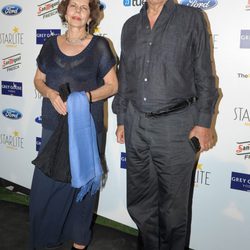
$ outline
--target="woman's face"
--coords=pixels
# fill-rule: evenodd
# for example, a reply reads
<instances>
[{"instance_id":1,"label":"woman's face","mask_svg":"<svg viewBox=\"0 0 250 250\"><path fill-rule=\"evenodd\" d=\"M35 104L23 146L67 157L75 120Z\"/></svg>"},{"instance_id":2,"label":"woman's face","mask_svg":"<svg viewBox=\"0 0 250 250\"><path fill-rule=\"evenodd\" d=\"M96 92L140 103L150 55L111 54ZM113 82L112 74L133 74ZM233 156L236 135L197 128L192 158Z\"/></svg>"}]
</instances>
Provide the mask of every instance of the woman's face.
<instances>
[{"instance_id":1,"label":"woman's face","mask_svg":"<svg viewBox=\"0 0 250 250\"><path fill-rule=\"evenodd\" d=\"M90 21L90 17L89 0L70 0L65 17L67 21L69 26L74 27L79 27L77 28L85 27L86 23L87 23Z\"/></svg>"}]
</instances>

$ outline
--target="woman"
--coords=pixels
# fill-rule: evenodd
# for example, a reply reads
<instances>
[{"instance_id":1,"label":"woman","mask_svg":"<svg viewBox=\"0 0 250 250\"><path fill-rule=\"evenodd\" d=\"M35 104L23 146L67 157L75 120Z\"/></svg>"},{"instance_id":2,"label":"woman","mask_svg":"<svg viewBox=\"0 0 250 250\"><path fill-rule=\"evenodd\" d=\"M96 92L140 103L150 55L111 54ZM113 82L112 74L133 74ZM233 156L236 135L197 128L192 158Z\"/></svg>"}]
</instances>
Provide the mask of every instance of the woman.
<instances>
[{"instance_id":1,"label":"woman","mask_svg":"<svg viewBox=\"0 0 250 250\"><path fill-rule=\"evenodd\" d=\"M87 96L91 102L90 106L96 129L98 142L100 142L101 134L103 130L103 100L117 92L117 79L115 71L115 60L107 41L103 37L94 36L93 32L98 23L100 15L100 9L97 0L62 0L58 7L58 11L62 21L68 28L64 35L49 38L43 46L37 60L38 67L35 76L34 81L36 89L43 95L42 114L42 144L41 148L43 148L57 126L59 115L67 115L67 107L59 95L59 86L66 83L69 83L71 91L85 91ZM85 249L91 239L90 226L92 219L95 196L88 193L81 202L76 202L76 196L79 190L72 187L70 183L65 183L56 181L46 176L36 167L34 173L31 190L30 201L31 249L43 247L52 248L57 246L68 240L73 241L72 249Z\"/></svg>"}]
</instances>

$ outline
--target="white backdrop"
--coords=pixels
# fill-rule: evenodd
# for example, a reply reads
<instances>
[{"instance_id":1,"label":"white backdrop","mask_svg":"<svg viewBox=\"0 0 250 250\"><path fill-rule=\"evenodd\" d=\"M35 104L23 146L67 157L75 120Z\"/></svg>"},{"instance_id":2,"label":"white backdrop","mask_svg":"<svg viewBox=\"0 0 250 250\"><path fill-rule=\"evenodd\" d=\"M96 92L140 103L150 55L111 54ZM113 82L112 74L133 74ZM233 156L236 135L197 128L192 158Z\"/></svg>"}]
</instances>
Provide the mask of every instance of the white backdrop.
<instances>
[{"instance_id":1,"label":"white backdrop","mask_svg":"<svg viewBox=\"0 0 250 250\"><path fill-rule=\"evenodd\" d=\"M250 104L249 100L250 86L250 0L184 0L179 2L186 5L204 8L209 18L214 42L214 55L219 86L223 93L223 97L220 103L216 126L218 141L215 147L210 151L201 155L196 173L193 206L193 218L191 240L191 247L196 250L244 250L249 248L250 201L249 197L250 183L250 136L249 132L250 120ZM33 79L36 68L36 58L42 45L40 43L42 38L64 31L56 11L59 0L38 0L34 1L20 0L0 0L0 58L2 62L0 79L1 83L0 104L0 177L30 188L33 169L31 162L37 154L36 148L39 147L41 132L40 116L41 104L41 96L34 90ZM126 171L123 167L125 163L125 156L120 153L125 152L124 145L117 145L115 136L116 120L110 109L112 98L108 103L108 130L106 150L106 157L109 170L108 179L105 187L101 193L98 214L130 226L135 227L126 211ZM126 19L139 11L144 0L104 0L104 18L96 34L110 38L118 55L120 51L120 34L122 26Z\"/></svg>"}]
</instances>

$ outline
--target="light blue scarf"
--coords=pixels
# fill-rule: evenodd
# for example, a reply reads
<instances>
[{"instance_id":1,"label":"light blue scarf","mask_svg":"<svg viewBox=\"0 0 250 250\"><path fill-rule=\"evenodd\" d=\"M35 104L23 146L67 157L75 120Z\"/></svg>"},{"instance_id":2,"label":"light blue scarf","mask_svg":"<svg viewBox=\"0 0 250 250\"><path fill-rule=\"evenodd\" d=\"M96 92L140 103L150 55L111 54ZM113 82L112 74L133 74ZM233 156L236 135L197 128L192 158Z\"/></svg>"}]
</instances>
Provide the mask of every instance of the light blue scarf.
<instances>
[{"instance_id":1,"label":"light blue scarf","mask_svg":"<svg viewBox=\"0 0 250 250\"><path fill-rule=\"evenodd\" d=\"M73 92L68 96L67 103L69 135L69 148L70 168L72 177L71 182L72 187L81 189L77 196L76 200L81 201L85 195L89 192L91 192L91 195L95 194L100 188L101 183L102 169L98 150L95 126L92 116L90 112L90 107L88 99L85 92Z\"/></svg>"}]
</instances>

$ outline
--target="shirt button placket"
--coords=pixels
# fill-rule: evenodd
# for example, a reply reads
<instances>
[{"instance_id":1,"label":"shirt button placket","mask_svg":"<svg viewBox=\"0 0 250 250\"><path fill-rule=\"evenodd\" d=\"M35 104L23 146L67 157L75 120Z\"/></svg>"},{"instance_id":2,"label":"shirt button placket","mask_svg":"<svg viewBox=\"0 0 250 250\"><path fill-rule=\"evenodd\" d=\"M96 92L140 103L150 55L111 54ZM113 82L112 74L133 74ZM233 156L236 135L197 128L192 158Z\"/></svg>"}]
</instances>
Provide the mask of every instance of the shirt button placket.
<instances>
[{"instance_id":1,"label":"shirt button placket","mask_svg":"<svg viewBox=\"0 0 250 250\"><path fill-rule=\"evenodd\" d=\"M146 54L146 62L145 60L146 64L144 66L144 71L145 75L144 80L144 94L143 101L146 102L147 102L147 98L148 92L146 86L149 84L148 77L146 74L148 74L149 70L150 56L151 49L152 43L149 39L148 46L148 48ZM148 24L146 27L147 31L148 34L150 28Z\"/></svg>"},{"instance_id":2,"label":"shirt button placket","mask_svg":"<svg viewBox=\"0 0 250 250\"><path fill-rule=\"evenodd\" d=\"M143 71L147 74L148 74L149 70L149 66L150 60L149 61L150 52L150 48L149 47L146 57L147 58L146 61L145 67L144 65L145 71ZM146 76L144 79L144 84L147 85L149 84L148 77ZM152 42L147 43L149 44L150 47L152 44ZM147 98L144 98L144 101L146 101L145 99Z\"/></svg>"}]
</instances>

